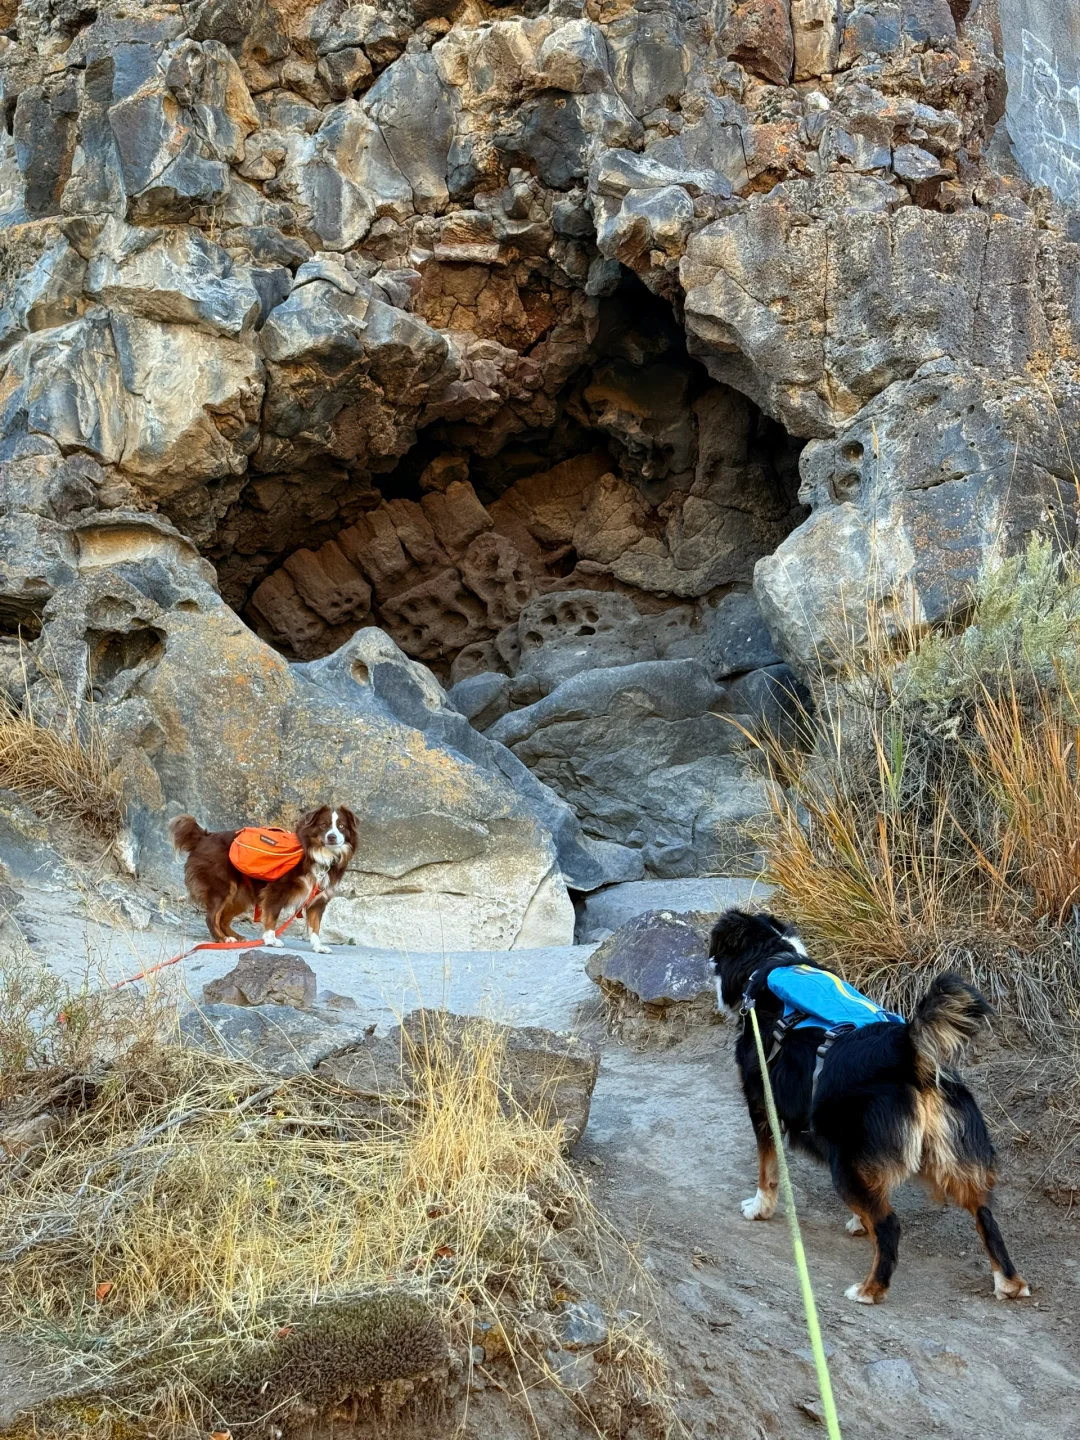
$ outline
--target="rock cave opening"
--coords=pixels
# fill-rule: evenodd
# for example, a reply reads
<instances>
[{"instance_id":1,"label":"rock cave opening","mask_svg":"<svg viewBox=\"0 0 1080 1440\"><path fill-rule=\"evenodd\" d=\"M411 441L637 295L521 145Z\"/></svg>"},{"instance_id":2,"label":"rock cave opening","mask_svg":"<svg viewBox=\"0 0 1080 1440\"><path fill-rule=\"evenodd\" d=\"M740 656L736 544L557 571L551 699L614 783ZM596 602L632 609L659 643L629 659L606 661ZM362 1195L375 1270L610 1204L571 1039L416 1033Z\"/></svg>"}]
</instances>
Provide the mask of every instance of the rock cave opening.
<instances>
[{"instance_id":1,"label":"rock cave opening","mask_svg":"<svg viewBox=\"0 0 1080 1440\"><path fill-rule=\"evenodd\" d=\"M361 626L377 625L447 685L486 672L516 675L523 658L552 639L590 640L596 666L688 654L732 595L746 595L757 559L771 551L808 513L798 502L800 441L740 393L713 380L687 349L685 335L672 307L625 268L593 307L584 348L579 340L568 375L547 345L540 382L550 393L543 407L504 404L493 417L473 423L453 419L428 423L382 473L321 457L292 472L253 474L226 510L204 550L216 566L223 596L256 632L292 660L310 660L329 654Z\"/></svg>"}]
</instances>

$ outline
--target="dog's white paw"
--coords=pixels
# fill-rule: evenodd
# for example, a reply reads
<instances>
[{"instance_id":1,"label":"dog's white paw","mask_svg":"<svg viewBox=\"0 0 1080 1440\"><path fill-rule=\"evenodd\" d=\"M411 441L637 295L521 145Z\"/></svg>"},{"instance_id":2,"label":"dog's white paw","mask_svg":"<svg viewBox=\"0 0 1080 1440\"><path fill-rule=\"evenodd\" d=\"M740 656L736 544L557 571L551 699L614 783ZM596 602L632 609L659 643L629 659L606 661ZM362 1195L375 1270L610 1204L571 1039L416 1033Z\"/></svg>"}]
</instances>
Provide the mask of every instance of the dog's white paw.
<instances>
[{"instance_id":1,"label":"dog's white paw","mask_svg":"<svg viewBox=\"0 0 1080 1440\"><path fill-rule=\"evenodd\" d=\"M327 954L331 953L331 947L321 942L317 936L311 936L310 940L312 951L317 954Z\"/></svg>"},{"instance_id":2,"label":"dog's white paw","mask_svg":"<svg viewBox=\"0 0 1080 1440\"><path fill-rule=\"evenodd\" d=\"M854 1284L846 1289L845 1294L846 1298L860 1304L871 1305L875 1303L872 1297L864 1294L860 1284Z\"/></svg>"},{"instance_id":3,"label":"dog's white paw","mask_svg":"<svg viewBox=\"0 0 1080 1440\"><path fill-rule=\"evenodd\" d=\"M741 1202L741 1211L745 1219L753 1221L771 1219L776 1209L776 1198L758 1189L753 1196Z\"/></svg>"},{"instance_id":4,"label":"dog's white paw","mask_svg":"<svg viewBox=\"0 0 1080 1440\"><path fill-rule=\"evenodd\" d=\"M1000 1300L1030 1297L1030 1287L1020 1276L1016 1276L1012 1280L1008 1280L1001 1272L995 1271L993 1276L995 1299Z\"/></svg>"},{"instance_id":5,"label":"dog's white paw","mask_svg":"<svg viewBox=\"0 0 1080 1440\"><path fill-rule=\"evenodd\" d=\"M846 1223L845 1228L848 1233L853 1236L863 1236L867 1234L866 1226L858 1215L852 1214Z\"/></svg>"},{"instance_id":6,"label":"dog's white paw","mask_svg":"<svg viewBox=\"0 0 1080 1440\"><path fill-rule=\"evenodd\" d=\"M263 934L263 942L265 946L273 948L285 948L285 942L271 930L266 930Z\"/></svg>"}]
</instances>

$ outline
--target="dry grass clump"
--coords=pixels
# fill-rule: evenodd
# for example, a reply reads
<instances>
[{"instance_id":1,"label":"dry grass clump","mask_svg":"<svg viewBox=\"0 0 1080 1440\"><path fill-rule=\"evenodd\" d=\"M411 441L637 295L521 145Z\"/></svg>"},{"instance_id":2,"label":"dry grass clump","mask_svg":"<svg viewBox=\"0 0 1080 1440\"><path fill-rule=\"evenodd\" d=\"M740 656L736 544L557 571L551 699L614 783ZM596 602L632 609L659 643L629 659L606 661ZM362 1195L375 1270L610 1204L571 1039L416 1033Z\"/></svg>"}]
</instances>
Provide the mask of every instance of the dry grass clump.
<instances>
[{"instance_id":1,"label":"dry grass clump","mask_svg":"<svg viewBox=\"0 0 1080 1440\"><path fill-rule=\"evenodd\" d=\"M120 788L115 779L104 742L90 719L80 727L71 713L58 717L54 726L40 723L28 698L19 709L0 694L0 787L12 790L25 799L42 818L77 823L108 843L117 837L124 819Z\"/></svg>"},{"instance_id":2,"label":"dry grass clump","mask_svg":"<svg viewBox=\"0 0 1080 1440\"><path fill-rule=\"evenodd\" d=\"M501 1077L503 1043L493 1027L479 1027L452 1044L429 1032L409 1060L422 1083L409 1099L387 1100L381 1107L313 1074L284 1079L245 1063L168 1043L134 1047L95 1071L85 1104L70 1107L57 1138L0 1167L0 1333L43 1348L59 1393L94 1401L103 1435L197 1435L216 1428L254 1437L295 1416L356 1405L370 1387L390 1378L423 1376L445 1355L470 1354L474 1335L495 1333L524 1393L541 1380L557 1305L587 1273L601 1271L614 1243L560 1149L559 1131L544 1129L508 1101ZM55 1065L21 1075L18 1095L54 1090L66 1073ZM55 1405L49 1412L50 1434L80 1433L87 1411L72 1431ZM621 1370L641 1366L627 1351Z\"/></svg>"},{"instance_id":3,"label":"dry grass clump","mask_svg":"<svg viewBox=\"0 0 1080 1440\"><path fill-rule=\"evenodd\" d=\"M973 596L968 626L960 634L924 633L901 616L860 627L867 638L843 675L821 686L817 750L801 762L766 746L785 791L775 791L773 821L762 837L768 879L780 890L777 902L803 928L819 957L901 1009L924 989L930 974L948 965L960 969L1033 1032L1051 1036L1063 1019L1080 1023L1080 762L1077 676L1080 665L1080 557L1035 540L1026 552L988 574Z\"/></svg>"}]
</instances>

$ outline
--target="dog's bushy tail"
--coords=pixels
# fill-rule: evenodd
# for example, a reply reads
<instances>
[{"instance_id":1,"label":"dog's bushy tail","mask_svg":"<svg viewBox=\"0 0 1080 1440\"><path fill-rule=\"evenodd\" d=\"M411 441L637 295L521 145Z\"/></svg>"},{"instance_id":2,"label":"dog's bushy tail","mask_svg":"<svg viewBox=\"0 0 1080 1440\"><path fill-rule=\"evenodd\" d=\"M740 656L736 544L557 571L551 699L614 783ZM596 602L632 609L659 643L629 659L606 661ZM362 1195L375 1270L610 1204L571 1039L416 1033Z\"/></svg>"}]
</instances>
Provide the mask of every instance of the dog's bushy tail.
<instances>
[{"instance_id":1,"label":"dog's bushy tail","mask_svg":"<svg viewBox=\"0 0 1080 1440\"><path fill-rule=\"evenodd\" d=\"M992 1013L992 1008L979 992L952 973L945 973L936 978L918 1004L913 1018L909 1023L909 1033L918 1056L932 1072L952 1066Z\"/></svg>"},{"instance_id":2,"label":"dog's bushy tail","mask_svg":"<svg viewBox=\"0 0 1080 1440\"><path fill-rule=\"evenodd\" d=\"M169 823L168 828L174 849L179 854L188 854L193 850L198 841L209 833L199 825L193 816L184 814L174 817Z\"/></svg>"}]
</instances>

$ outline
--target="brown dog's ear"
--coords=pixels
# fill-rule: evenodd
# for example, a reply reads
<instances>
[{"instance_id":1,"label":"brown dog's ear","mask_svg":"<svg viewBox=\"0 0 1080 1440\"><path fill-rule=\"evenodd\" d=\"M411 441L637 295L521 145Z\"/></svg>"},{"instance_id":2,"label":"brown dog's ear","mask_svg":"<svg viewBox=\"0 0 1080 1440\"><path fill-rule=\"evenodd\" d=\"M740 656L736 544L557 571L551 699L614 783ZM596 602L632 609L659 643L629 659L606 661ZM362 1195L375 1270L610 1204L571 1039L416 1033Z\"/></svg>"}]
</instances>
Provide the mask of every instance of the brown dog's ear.
<instances>
[{"instance_id":1,"label":"brown dog's ear","mask_svg":"<svg viewBox=\"0 0 1080 1440\"><path fill-rule=\"evenodd\" d=\"M358 840L359 830L358 822L355 813L347 807L339 807L338 812L339 825L343 830L350 843L354 846Z\"/></svg>"}]
</instances>

